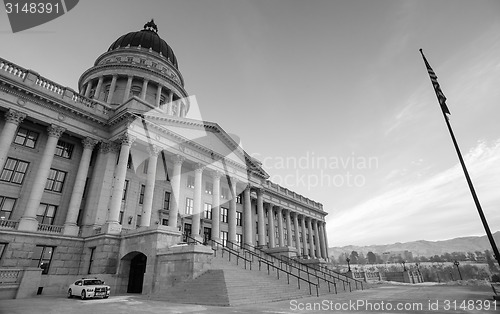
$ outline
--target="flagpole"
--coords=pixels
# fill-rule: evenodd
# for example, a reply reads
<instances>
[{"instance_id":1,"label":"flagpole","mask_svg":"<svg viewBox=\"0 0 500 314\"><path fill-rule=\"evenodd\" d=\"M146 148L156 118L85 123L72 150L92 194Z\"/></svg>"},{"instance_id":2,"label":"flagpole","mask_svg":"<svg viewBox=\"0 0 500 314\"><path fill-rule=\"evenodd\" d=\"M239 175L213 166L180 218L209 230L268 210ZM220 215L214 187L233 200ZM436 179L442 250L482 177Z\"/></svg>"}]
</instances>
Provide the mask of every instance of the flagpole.
<instances>
[{"instance_id":1,"label":"flagpole","mask_svg":"<svg viewBox=\"0 0 500 314\"><path fill-rule=\"evenodd\" d=\"M421 53L425 63L434 88L440 104L441 110L449 132L451 137L468 185L481 220L482 223L485 230L494 254L496 261L500 266L500 254L497 246L493 237L485 216L482 209L478 198L461 153L449 121L449 117L447 115L449 111L445 103L446 98L442 92L437 81L437 77L427 61L423 53L422 49L420 49L420 54Z\"/></svg>"},{"instance_id":2,"label":"flagpole","mask_svg":"<svg viewBox=\"0 0 500 314\"><path fill-rule=\"evenodd\" d=\"M482 209L471 179L462 156L457 142L450 124L448 116L443 112L443 115L448 129L460 162L468 185L473 198L475 204L488 238L498 264L500 265L500 254L497 246L493 237L485 216Z\"/></svg>"}]
</instances>

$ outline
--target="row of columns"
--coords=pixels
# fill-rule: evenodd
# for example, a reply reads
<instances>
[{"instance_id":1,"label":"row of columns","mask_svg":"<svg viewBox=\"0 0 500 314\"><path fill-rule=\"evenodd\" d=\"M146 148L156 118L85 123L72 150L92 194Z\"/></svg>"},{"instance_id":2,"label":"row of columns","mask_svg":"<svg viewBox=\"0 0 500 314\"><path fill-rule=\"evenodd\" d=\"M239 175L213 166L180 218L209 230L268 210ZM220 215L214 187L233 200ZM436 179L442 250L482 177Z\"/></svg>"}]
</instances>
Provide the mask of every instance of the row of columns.
<instances>
[{"instance_id":1,"label":"row of columns","mask_svg":"<svg viewBox=\"0 0 500 314\"><path fill-rule=\"evenodd\" d=\"M174 96L174 92L172 90L168 90L168 100L166 100L166 109L167 115L174 115L174 106L176 105L173 100ZM113 97L116 86L118 75L116 74L111 76L112 77L107 98L105 103L110 104ZM122 101L125 102L130 98L130 94L132 87L133 79L137 76L129 75L127 79L124 96ZM104 76L100 76L97 80L97 84L92 98L97 101L100 96L104 82ZM185 117L187 113L187 105L181 101L177 103L177 108L175 108L175 116L181 117ZM139 98L146 101L146 94L150 81L146 78L139 77L142 81L142 89ZM160 107L162 105L161 100L162 91L164 87L160 84L156 84L157 88L155 103L156 107ZM84 88L84 97L90 97L91 92L94 87L94 79L87 82Z\"/></svg>"},{"instance_id":2,"label":"row of columns","mask_svg":"<svg viewBox=\"0 0 500 314\"><path fill-rule=\"evenodd\" d=\"M328 258L328 247L325 227L325 222L283 208L266 202L268 215L268 220L269 248L282 247L293 247L292 230L292 215L295 232L295 248L298 255L302 255L302 250L312 258ZM200 227L200 222L202 210L202 175L206 167L198 164L195 169L194 196L191 236L197 240L201 240ZM220 183L221 173L217 171L211 171L213 188L212 195L212 222L211 239L220 240ZM179 211L179 200L175 199L175 195L180 195L180 176L184 159L180 156L174 156L174 169L171 181L174 198L171 203L169 218L169 226L177 228L177 215ZM243 192L244 217L243 234L245 244L253 246L253 232L251 200L251 187L247 186ZM236 223L236 193L237 179L229 177L229 186L232 196L229 202L228 215L228 240L233 243L237 242ZM258 243L262 247L266 242L266 225L264 208L263 189L256 189L257 195ZM278 235L275 239L274 212L277 213ZM284 232L285 227L283 221L284 219L288 236L285 244ZM302 231L302 243L299 238L299 227ZM310 237L306 238L306 228L309 232ZM313 233L316 239L314 247ZM301 226L298 225L300 217Z\"/></svg>"}]
</instances>

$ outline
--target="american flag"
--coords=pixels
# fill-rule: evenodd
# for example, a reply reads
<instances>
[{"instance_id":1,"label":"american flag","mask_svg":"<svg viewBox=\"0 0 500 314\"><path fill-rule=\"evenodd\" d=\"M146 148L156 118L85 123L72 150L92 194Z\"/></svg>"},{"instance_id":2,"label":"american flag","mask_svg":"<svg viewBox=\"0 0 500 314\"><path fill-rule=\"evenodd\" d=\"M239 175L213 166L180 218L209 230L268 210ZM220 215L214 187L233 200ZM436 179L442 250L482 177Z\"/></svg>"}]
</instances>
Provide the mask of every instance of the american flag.
<instances>
[{"instance_id":1,"label":"american flag","mask_svg":"<svg viewBox=\"0 0 500 314\"><path fill-rule=\"evenodd\" d=\"M451 114L446 104L446 98L441 89L439 84L437 80L437 76L429 64L423 53L422 49L419 50L422 55L425 64L433 86L439 103L444 114Z\"/></svg>"}]
</instances>

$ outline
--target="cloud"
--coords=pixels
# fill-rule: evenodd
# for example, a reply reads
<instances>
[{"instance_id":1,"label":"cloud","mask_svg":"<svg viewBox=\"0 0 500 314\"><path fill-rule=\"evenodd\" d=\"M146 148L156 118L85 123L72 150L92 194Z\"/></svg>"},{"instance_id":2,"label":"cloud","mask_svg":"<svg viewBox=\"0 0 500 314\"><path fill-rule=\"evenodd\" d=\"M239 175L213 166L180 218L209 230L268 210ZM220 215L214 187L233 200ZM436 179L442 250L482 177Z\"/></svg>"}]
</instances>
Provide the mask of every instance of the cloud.
<instances>
[{"instance_id":1,"label":"cloud","mask_svg":"<svg viewBox=\"0 0 500 314\"><path fill-rule=\"evenodd\" d=\"M327 224L330 240L330 245L335 246L351 244L357 244L390 243L423 239L428 240L442 239L473 234L484 234L477 212L465 180L461 166L458 163L452 167L433 174L428 174L407 183L394 174L388 174L386 178L390 179L388 186L395 187L350 209L340 210L330 216ZM500 187L500 139L489 145L484 141L480 142L464 156L465 162L474 183L479 198L492 230L500 230L500 214L496 209L500 201L500 195L498 191ZM421 171L415 168L415 172Z\"/></svg>"}]
</instances>

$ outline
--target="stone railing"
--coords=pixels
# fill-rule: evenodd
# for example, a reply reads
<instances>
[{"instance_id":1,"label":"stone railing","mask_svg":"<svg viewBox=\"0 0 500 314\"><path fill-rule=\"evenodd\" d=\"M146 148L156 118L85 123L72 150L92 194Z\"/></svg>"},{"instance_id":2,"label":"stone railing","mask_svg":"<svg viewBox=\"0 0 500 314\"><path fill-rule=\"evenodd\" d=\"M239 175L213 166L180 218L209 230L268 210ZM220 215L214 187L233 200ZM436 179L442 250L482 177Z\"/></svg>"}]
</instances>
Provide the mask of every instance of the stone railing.
<instances>
[{"instance_id":1,"label":"stone railing","mask_svg":"<svg viewBox=\"0 0 500 314\"><path fill-rule=\"evenodd\" d=\"M267 189L278 192L280 194L285 195L298 201L306 204L318 209L323 210L323 205L320 203L311 200L286 188L274 183L268 181L264 184Z\"/></svg>"},{"instance_id":2,"label":"stone railing","mask_svg":"<svg viewBox=\"0 0 500 314\"><path fill-rule=\"evenodd\" d=\"M0 285L6 285L17 284L20 280L20 275L22 271L21 269L0 269Z\"/></svg>"},{"instance_id":3,"label":"stone railing","mask_svg":"<svg viewBox=\"0 0 500 314\"><path fill-rule=\"evenodd\" d=\"M51 233L62 233L63 227L63 226L54 225L42 224L38 224L38 229L36 229L40 232Z\"/></svg>"},{"instance_id":4,"label":"stone railing","mask_svg":"<svg viewBox=\"0 0 500 314\"><path fill-rule=\"evenodd\" d=\"M27 73L27 70L7 61L1 58L0 59L0 70L2 74L6 73L19 78L24 79Z\"/></svg>"},{"instance_id":5,"label":"stone railing","mask_svg":"<svg viewBox=\"0 0 500 314\"><path fill-rule=\"evenodd\" d=\"M108 117L111 107L107 104L96 101L79 94L70 88L62 86L46 78L31 70L27 70L4 59L0 58L0 76L4 75L10 77L10 78L31 86L54 97L65 100L69 104L78 107L95 114L101 115L105 118Z\"/></svg>"},{"instance_id":6,"label":"stone railing","mask_svg":"<svg viewBox=\"0 0 500 314\"><path fill-rule=\"evenodd\" d=\"M17 229L18 221L8 220L2 220L4 219L0 220L0 228L7 229Z\"/></svg>"}]
</instances>

